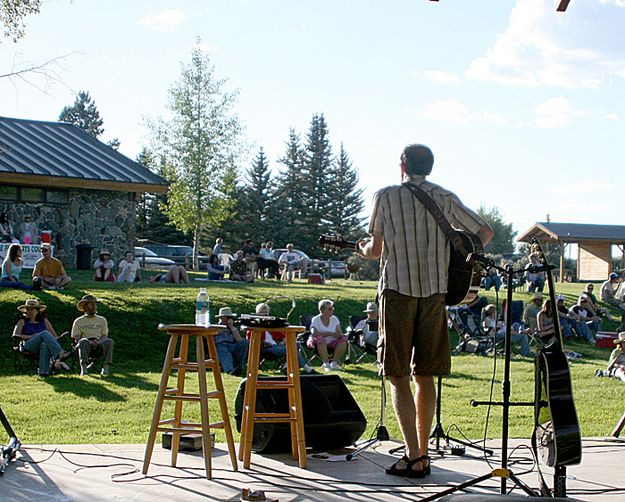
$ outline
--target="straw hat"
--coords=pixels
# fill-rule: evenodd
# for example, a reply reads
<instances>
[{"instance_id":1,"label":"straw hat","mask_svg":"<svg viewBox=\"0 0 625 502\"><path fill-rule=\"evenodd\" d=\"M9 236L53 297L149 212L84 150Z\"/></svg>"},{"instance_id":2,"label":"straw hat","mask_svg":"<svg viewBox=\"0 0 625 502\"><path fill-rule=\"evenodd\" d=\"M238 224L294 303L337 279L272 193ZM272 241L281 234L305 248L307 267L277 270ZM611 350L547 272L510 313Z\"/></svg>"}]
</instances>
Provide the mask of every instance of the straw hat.
<instances>
[{"instance_id":1,"label":"straw hat","mask_svg":"<svg viewBox=\"0 0 625 502\"><path fill-rule=\"evenodd\" d=\"M378 311L378 305L374 302L368 302L366 308L363 312L365 313L376 312Z\"/></svg>"},{"instance_id":2,"label":"straw hat","mask_svg":"<svg viewBox=\"0 0 625 502\"><path fill-rule=\"evenodd\" d=\"M238 315L233 313L230 307L224 307L220 308L217 318L225 317L236 317L236 315Z\"/></svg>"},{"instance_id":3,"label":"straw hat","mask_svg":"<svg viewBox=\"0 0 625 502\"><path fill-rule=\"evenodd\" d=\"M614 343L618 345L618 344L625 343L625 332L621 332L617 335L619 336L614 340Z\"/></svg>"},{"instance_id":4,"label":"straw hat","mask_svg":"<svg viewBox=\"0 0 625 502\"><path fill-rule=\"evenodd\" d=\"M28 299L24 304L18 307L17 306L17 310L23 313L25 313L27 308L34 308L41 312L42 311L46 309L46 305L40 303L39 300L35 299Z\"/></svg>"},{"instance_id":5,"label":"straw hat","mask_svg":"<svg viewBox=\"0 0 625 502\"><path fill-rule=\"evenodd\" d=\"M110 256L112 254L106 249L102 249L99 254L99 256L108 255Z\"/></svg>"},{"instance_id":6,"label":"straw hat","mask_svg":"<svg viewBox=\"0 0 625 502\"><path fill-rule=\"evenodd\" d=\"M264 302L256 305L255 309L255 313L258 314L259 314L263 311L267 311L265 312L269 313L270 309L268 304Z\"/></svg>"},{"instance_id":7,"label":"straw hat","mask_svg":"<svg viewBox=\"0 0 625 502\"><path fill-rule=\"evenodd\" d=\"M84 295L77 305L77 309L82 312L84 311L84 304L88 302L93 302L97 303L101 301L100 300L94 296L87 294L89 295Z\"/></svg>"}]
</instances>

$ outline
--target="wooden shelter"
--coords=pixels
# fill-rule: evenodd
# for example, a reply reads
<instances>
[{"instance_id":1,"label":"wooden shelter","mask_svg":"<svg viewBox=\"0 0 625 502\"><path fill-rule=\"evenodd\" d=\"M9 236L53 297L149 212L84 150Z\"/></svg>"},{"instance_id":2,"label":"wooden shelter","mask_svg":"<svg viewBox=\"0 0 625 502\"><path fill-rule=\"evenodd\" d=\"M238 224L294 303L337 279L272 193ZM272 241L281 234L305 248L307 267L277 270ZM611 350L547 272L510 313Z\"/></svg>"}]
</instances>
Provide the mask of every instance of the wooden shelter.
<instances>
[{"instance_id":1,"label":"wooden shelter","mask_svg":"<svg viewBox=\"0 0 625 502\"><path fill-rule=\"evenodd\" d=\"M622 254L622 264L621 268L625 268L625 226L587 224L542 222L538 222L516 239L520 242L530 243L535 236L539 241L549 243L556 243L560 245L560 281L564 280L564 259L566 247L571 244L578 244L578 250L576 275L578 281L606 280L612 269L612 263L611 246L617 246Z\"/></svg>"}]
</instances>

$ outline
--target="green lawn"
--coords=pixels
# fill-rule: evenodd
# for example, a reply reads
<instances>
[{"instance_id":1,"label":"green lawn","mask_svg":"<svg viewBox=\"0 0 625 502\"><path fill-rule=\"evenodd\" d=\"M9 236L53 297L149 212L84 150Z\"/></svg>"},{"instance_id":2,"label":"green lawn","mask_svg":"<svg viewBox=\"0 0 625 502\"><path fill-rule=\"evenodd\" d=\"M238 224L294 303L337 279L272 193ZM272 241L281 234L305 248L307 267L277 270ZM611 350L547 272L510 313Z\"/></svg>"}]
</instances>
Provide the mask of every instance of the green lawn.
<instances>
[{"instance_id":1,"label":"green lawn","mask_svg":"<svg viewBox=\"0 0 625 502\"><path fill-rule=\"evenodd\" d=\"M214 315L221 306L228 305L237 313L251 313L256 302L284 294L295 300L298 306L290 319L295 324L300 314L315 313L317 301L323 297L336 300L336 312L345 327L349 315L358 314L375 294L374 282L351 283L343 280L335 280L324 285L309 285L300 280L287 285L262 280L251 285L196 282L188 286L140 284L129 286L90 283L90 272L70 271L75 280L63 291L29 293L0 289L0 325L4 326L5 336L0 339L0 403L22 441L28 443L142 443L146 440L168 336L155 329L159 322L168 323L192 322L194 314L194 299L199 287L206 286L211 297L211 310ZM115 364L112 377L104 378L94 374L82 379L75 373L60 374L45 380L35 377L33 368L26 374L15 374L10 336L16 307L29 297L35 296L48 306L50 319L57 332L68 330L77 314L76 303L87 292L102 298L100 313L108 318L111 335L116 341ZM442 398L442 423L455 436L461 436L455 427L470 438L483 437L487 413L486 407L470 407L470 400L489 400L493 375L494 358L464 354L453 357L453 374L444 380ZM572 341L570 348L583 353L585 358L571 362L575 400L583 434L587 436L607 435L623 412L622 399L613 398L623 393L622 383L612 379L593 377L595 370L605 366L610 351ZM373 432L379 420L380 383L372 363L346 366L341 375L369 421L367 435ZM511 371L511 396L513 401L530 401L533 397L534 365L530 358L514 357ZM511 437L530 437L532 428L532 411L528 408L511 408ZM240 379L225 374L224 378L231 414ZM488 437L500 436L501 408L491 409ZM558 292L565 294L569 305L581 290L582 284L558 284ZM501 378L504 361L499 358L492 390L494 400L501 400ZM390 405L387 409L387 426L392 437L400 437ZM273 312L284 317L290 307L290 301L277 301ZM189 417L199 418L199 410L188 404ZM530 300L528 293L515 293L515 299ZM494 301L494 291L486 294ZM196 385L192 374L189 385Z\"/></svg>"}]
</instances>

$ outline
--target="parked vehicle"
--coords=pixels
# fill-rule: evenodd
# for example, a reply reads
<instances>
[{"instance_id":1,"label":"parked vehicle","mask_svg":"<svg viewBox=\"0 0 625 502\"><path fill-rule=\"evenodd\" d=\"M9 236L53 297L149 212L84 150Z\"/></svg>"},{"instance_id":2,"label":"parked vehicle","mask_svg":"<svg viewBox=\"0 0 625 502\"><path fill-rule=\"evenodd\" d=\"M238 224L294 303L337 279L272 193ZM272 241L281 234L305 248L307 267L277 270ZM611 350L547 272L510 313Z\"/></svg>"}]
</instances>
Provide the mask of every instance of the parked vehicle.
<instances>
[{"instance_id":1,"label":"parked vehicle","mask_svg":"<svg viewBox=\"0 0 625 502\"><path fill-rule=\"evenodd\" d=\"M346 263L343 261L329 260L329 265L326 270L326 274L330 277L347 277L347 272Z\"/></svg>"},{"instance_id":2,"label":"parked vehicle","mask_svg":"<svg viewBox=\"0 0 625 502\"><path fill-rule=\"evenodd\" d=\"M188 268L193 268L192 258L193 254L193 249L191 246L181 245L176 245L153 243L148 243L144 247L154 252L158 256L173 260L176 264L183 265ZM206 263L208 260L208 256L197 256L202 269L206 269Z\"/></svg>"},{"instance_id":3,"label":"parked vehicle","mask_svg":"<svg viewBox=\"0 0 625 502\"><path fill-rule=\"evenodd\" d=\"M157 254L150 250L143 247L134 247L134 255L143 267L144 263L146 267L158 267L165 268L175 264L173 260L157 256Z\"/></svg>"}]
</instances>

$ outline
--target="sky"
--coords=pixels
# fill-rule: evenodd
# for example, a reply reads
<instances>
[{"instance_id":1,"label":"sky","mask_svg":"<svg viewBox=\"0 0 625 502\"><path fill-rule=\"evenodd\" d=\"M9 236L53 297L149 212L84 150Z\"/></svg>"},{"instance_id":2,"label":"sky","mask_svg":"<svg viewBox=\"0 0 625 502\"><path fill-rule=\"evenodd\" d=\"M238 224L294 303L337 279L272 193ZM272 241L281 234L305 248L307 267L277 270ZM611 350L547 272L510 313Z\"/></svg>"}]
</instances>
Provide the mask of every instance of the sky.
<instances>
[{"instance_id":1,"label":"sky","mask_svg":"<svg viewBox=\"0 0 625 502\"><path fill-rule=\"evenodd\" d=\"M4 39L0 44L0 75L62 56L49 70L49 78L31 74L27 80L0 78L0 116L55 121L64 106L72 103L78 90L89 91L104 121L104 142L116 137L121 141L120 151L133 159L150 140L145 120L167 115L167 93L180 75L180 64L188 61L199 36L227 90L239 90L235 110L244 125L250 154L241 167L247 168L262 145L275 173L291 127L305 137L313 113L324 113L335 154L342 143L359 174L369 216L372 194L381 187L400 182L399 155L406 144L421 143L431 146L436 160L430 180L455 192L469 208L497 208L505 221L521 234L538 221L607 224L622 224L622 145L625 138L625 0L572 0L566 12L556 12L555 0L386 0L293 0L107 0L44 0L40 13L26 18L26 36L17 43Z\"/></svg>"}]
</instances>

